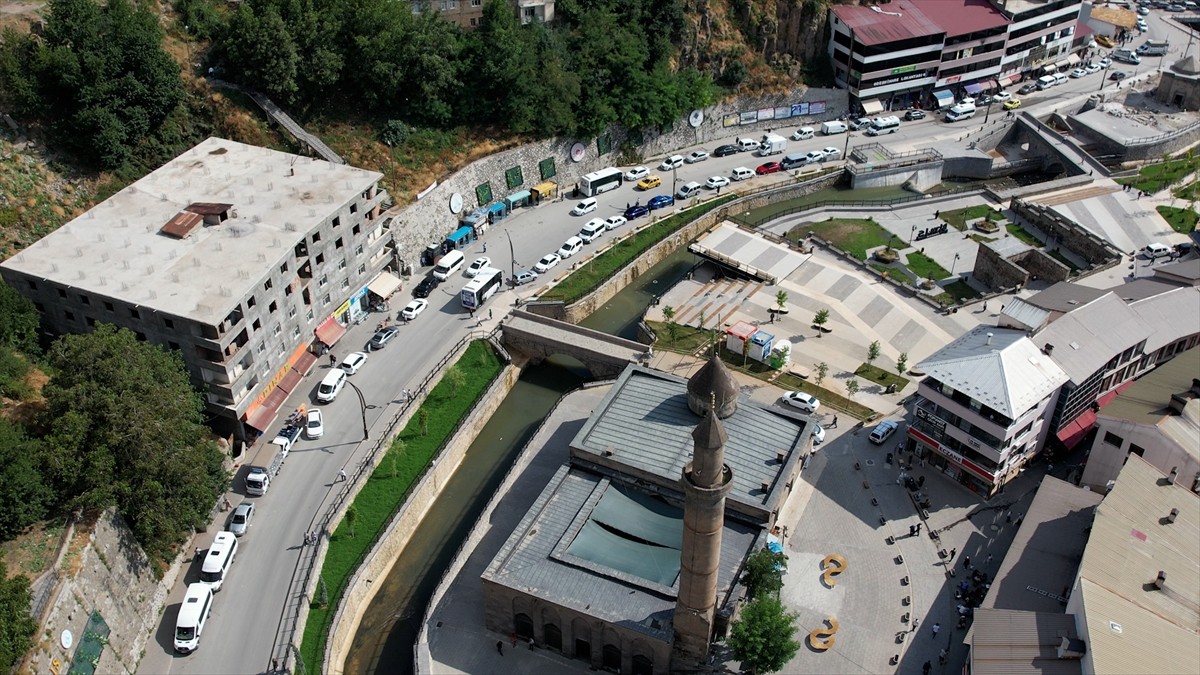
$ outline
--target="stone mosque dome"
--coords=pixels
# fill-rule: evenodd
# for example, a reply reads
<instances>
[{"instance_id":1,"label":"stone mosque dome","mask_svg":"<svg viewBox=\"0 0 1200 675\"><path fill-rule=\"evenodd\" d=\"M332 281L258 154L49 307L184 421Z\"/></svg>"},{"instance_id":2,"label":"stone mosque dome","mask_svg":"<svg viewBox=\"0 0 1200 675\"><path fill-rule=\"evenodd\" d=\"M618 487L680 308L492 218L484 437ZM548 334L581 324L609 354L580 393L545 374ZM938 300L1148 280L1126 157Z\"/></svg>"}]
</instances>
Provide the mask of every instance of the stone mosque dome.
<instances>
[{"instance_id":1,"label":"stone mosque dome","mask_svg":"<svg viewBox=\"0 0 1200 675\"><path fill-rule=\"evenodd\" d=\"M738 386L732 375L719 357L714 356L687 381L687 401L690 409L694 414L704 417L710 407L714 407L718 418L725 419L733 415L737 408Z\"/></svg>"}]
</instances>

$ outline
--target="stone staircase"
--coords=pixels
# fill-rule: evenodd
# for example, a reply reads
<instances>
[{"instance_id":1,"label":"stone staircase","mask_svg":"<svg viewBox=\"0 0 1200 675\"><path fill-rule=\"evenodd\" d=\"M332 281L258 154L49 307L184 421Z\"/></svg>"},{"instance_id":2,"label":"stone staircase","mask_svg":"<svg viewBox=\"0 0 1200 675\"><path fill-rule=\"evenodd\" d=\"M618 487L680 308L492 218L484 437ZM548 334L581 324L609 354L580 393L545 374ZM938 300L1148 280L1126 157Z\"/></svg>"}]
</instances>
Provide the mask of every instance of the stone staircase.
<instances>
[{"instance_id":1,"label":"stone staircase","mask_svg":"<svg viewBox=\"0 0 1200 675\"><path fill-rule=\"evenodd\" d=\"M675 321L681 325L703 328L720 328L746 301L763 287L763 282L728 278L724 278L711 281L698 288L694 294L680 307L676 309Z\"/></svg>"}]
</instances>

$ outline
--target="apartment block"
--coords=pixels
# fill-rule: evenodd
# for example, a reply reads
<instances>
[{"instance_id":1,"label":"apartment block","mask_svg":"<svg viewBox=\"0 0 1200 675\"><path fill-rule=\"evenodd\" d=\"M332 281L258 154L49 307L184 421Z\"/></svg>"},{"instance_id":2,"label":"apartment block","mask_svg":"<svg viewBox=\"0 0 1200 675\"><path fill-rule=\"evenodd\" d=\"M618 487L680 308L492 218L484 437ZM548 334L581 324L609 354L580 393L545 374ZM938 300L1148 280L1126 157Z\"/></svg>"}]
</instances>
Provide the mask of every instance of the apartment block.
<instances>
[{"instance_id":1,"label":"apartment block","mask_svg":"<svg viewBox=\"0 0 1200 675\"><path fill-rule=\"evenodd\" d=\"M364 314L373 298L385 298L399 287L399 279L383 269L394 261L392 238L381 215L389 196L378 184L380 173L210 137L1 264L0 277L35 304L48 331L57 334L89 332L99 321L127 328L140 338L179 352L223 430L241 439L266 430L284 399L322 352L336 343L349 323Z\"/></svg>"},{"instance_id":2,"label":"apartment block","mask_svg":"<svg viewBox=\"0 0 1200 675\"><path fill-rule=\"evenodd\" d=\"M483 15L483 0L409 0L414 15L429 10L435 11L445 18L465 29L472 29L478 27ZM522 24L553 21L554 16L555 0L510 0Z\"/></svg>"}]
</instances>

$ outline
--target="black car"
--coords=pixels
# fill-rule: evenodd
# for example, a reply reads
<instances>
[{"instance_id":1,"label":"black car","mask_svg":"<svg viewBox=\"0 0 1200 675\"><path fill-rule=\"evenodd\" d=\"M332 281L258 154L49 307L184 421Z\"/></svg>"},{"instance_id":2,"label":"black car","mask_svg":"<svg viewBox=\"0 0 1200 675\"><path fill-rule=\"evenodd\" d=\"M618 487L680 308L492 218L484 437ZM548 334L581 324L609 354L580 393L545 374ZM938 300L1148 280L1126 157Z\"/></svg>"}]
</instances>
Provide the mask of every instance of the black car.
<instances>
[{"instance_id":1,"label":"black car","mask_svg":"<svg viewBox=\"0 0 1200 675\"><path fill-rule=\"evenodd\" d=\"M368 345L369 350L373 351L381 349L384 347L397 336L399 332L399 328L395 326L389 326L380 330L373 336Z\"/></svg>"},{"instance_id":2,"label":"black car","mask_svg":"<svg viewBox=\"0 0 1200 675\"><path fill-rule=\"evenodd\" d=\"M904 116L904 120L911 121L920 120L926 118L926 114L924 111L920 110L913 109L906 112Z\"/></svg>"},{"instance_id":3,"label":"black car","mask_svg":"<svg viewBox=\"0 0 1200 675\"><path fill-rule=\"evenodd\" d=\"M1122 80L1128 77L1128 73L1121 71L1114 71L1110 73L1109 79L1114 80Z\"/></svg>"},{"instance_id":4,"label":"black car","mask_svg":"<svg viewBox=\"0 0 1200 675\"><path fill-rule=\"evenodd\" d=\"M722 145L716 148L712 153L714 157L722 157L735 154L739 152L739 149L736 145L729 144L725 145Z\"/></svg>"},{"instance_id":5,"label":"black car","mask_svg":"<svg viewBox=\"0 0 1200 675\"><path fill-rule=\"evenodd\" d=\"M431 275L426 277L414 288L413 293L414 297L421 298L427 298L438 285L439 281Z\"/></svg>"},{"instance_id":6,"label":"black car","mask_svg":"<svg viewBox=\"0 0 1200 675\"><path fill-rule=\"evenodd\" d=\"M639 217L647 215L649 212L649 208L644 205L637 204L629 207L623 214L627 221L631 221Z\"/></svg>"}]
</instances>

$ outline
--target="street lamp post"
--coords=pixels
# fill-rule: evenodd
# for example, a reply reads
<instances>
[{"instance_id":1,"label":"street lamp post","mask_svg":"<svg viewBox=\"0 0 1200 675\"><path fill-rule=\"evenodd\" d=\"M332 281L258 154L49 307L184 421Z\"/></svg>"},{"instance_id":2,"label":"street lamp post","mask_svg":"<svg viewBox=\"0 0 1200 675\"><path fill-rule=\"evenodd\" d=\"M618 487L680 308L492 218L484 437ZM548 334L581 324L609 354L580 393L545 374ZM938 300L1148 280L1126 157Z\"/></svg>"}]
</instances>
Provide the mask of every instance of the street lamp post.
<instances>
[{"instance_id":1,"label":"street lamp post","mask_svg":"<svg viewBox=\"0 0 1200 675\"><path fill-rule=\"evenodd\" d=\"M842 155L844 161L848 161L848 148L851 138L855 135L852 133L847 133L846 141Z\"/></svg>"},{"instance_id":2,"label":"street lamp post","mask_svg":"<svg viewBox=\"0 0 1200 675\"><path fill-rule=\"evenodd\" d=\"M915 236L915 230L917 229L917 225L913 224L911 228L909 244L910 248L912 246L913 240Z\"/></svg>"},{"instance_id":3,"label":"street lamp post","mask_svg":"<svg viewBox=\"0 0 1200 675\"><path fill-rule=\"evenodd\" d=\"M511 237L511 233L507 228L504 231L507 237L510 249L510 281L515 283L515 251Z\"/></svg>"},{"instance_id":4,"label":"street lamp post","mask_svg":"<svg viewBox=\"0 0 1200 675\"><path fill-rule=\"evenodd\" d=\"M960 257L960 254L956 253L955 252L952 263L951 276L955 275L954 274L954 270L956 266L956 264Z\"/></svg>"},{"instance_id":5,"label":"street lamp post","mask_svg":"<svg viewBox=\"0 0 1200 675\"><path fill-rule=\"evenodd\" d=\"M366 411L368 407L363 394L359 388L347 379L346 384L352 388L356 393L360 403L361 412L364 437L364 441L369 438L369 430L366 417Z\"/></svg>"}]
</instances>

